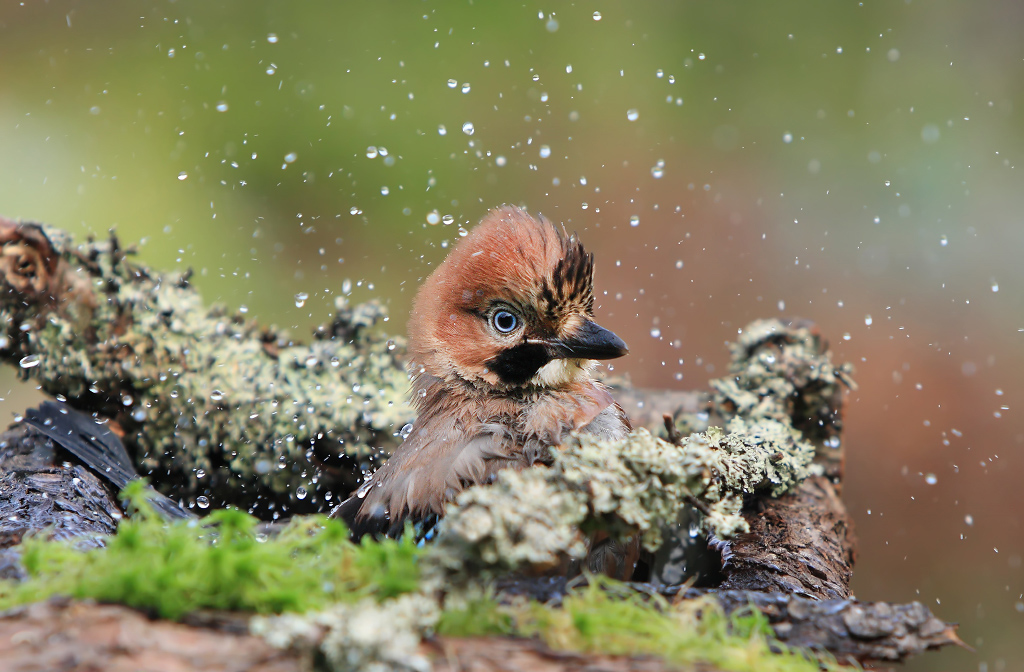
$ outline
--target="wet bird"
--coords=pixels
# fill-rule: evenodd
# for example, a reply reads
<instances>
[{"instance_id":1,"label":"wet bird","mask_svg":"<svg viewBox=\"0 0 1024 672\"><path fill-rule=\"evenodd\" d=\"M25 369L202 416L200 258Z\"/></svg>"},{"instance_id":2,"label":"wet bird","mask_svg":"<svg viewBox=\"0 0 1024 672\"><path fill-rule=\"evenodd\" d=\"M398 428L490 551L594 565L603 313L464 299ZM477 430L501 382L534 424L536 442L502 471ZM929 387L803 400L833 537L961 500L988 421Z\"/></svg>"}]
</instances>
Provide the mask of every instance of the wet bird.
<instances>
[{"instance_id":1,"label":"wet bird","mask_svg":"<svg viewBox=\"0 0 1024 672\"><path fill-rule=\"evenodd\" d=\"M407 437L383 466L374 472L354 494L331 513L346 520L354 534L399 534L406 520L417 521L443 516L446 505L468 486L489 482L503 468L521 469L550 460L550 448L563 442L570 432L591 433L610 440L630 433L629 421L606 387L592 376L597 361L627 355L626 343L593 320L593 260L576 237L558 231L550 222L511 205L490 211L423 283L415 299L409 326L408 343L413 403L418 415ZM614 541L593 541L607 546Z\"/></svg>"}]
</instances>

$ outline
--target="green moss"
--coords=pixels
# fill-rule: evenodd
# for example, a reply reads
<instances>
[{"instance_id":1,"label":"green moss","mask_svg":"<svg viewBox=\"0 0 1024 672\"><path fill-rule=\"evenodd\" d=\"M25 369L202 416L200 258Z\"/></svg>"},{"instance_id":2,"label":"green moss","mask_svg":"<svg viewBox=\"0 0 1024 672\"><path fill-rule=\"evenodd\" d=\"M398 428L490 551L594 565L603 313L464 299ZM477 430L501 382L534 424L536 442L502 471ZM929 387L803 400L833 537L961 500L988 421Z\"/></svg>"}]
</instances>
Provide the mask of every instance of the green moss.
<instances>
[{"instance_id":1,"label":"green moss","mask_svg":"<svg viewBox=\"0 0 1024 672\"><path fill-rule=\"evenodd\" d=\"M595 579L587 588L570 594L559 609L533 604L521 609L527 614L517 625L517 634L538 636L553 648L614 655L656 655L676 664L710 663L724 670L768 672L819 671L819 664L831 669L832 661L809 657L805 652L788 649L771 638L772 631L766 617L754 610L727 616L713 599L705 598L672 604L661 598L640 595L608 579Z\"/></svg>"},{"instance_id":2,"label":"green moss","mask_svg":"<svg viewBox=\"0 0 1024 672\"><path fill-rule=\"evenodd\" d=\"M799 672L838 668L828 657L810 657L806 652L789 649L775 640L767 618L755 609L741 610L727 616L715 600L706 598L672 604L662 598L639 594L627 586L602 577L592 577L588 587L570 593L559 607L524 601L504 605L489 596L478 597L445 609L436 626L437 634L459 637L490 635L537 637L554 649L597 654L630 656L655 655L678 665L710 663L723 670L783 672Z\"/></svg>"},{"instance_id":3,"label":"green moss","mask_svg":"<svg viewBox=\"0 0 1024 672\"><path fill-rule=\"evenodd\" d=\"M318 516L292 520L280 533L270 537L259 532L257 519L232 509L216 511L203 520L164 524L142 499L142 491L136 484L127 494L137 506L136 514L122 522L116 535L106 539L106 547L85 552L76 550L73 542L46 541L41 538L28 539L22 546L22 560L31 580L23 583L0 582L0 609L43 599L56 594L124 604L174 619L197 609L239 610L266 613L320 609L337 602L349 602L368 596L384 599L415 590L418 585L417 559L420 554L412 539L355 545L349 542L346 528L338 522Z\"/></svg>"}]
</instances>

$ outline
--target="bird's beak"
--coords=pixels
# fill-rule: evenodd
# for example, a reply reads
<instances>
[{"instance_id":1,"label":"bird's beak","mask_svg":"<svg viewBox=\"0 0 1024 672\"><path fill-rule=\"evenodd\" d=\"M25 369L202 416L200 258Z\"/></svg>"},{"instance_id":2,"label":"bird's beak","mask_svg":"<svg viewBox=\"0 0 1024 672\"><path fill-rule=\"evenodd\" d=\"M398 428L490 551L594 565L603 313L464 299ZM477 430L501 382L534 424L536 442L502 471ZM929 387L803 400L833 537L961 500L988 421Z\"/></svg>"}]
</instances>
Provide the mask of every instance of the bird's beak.
<instances>
[{"instance_id":1,"label":"bird's beak","mask_svg":"<svg viewBox=\"0 0 1024 672\"><path fill-rule=\"evenodd\" d=\"M626 345L616 334L587 319L572 335L562 339L547 342L549 354L554 358L573 359L614 359L625 355L629 352Z\"/></svg>"}]
</instances>

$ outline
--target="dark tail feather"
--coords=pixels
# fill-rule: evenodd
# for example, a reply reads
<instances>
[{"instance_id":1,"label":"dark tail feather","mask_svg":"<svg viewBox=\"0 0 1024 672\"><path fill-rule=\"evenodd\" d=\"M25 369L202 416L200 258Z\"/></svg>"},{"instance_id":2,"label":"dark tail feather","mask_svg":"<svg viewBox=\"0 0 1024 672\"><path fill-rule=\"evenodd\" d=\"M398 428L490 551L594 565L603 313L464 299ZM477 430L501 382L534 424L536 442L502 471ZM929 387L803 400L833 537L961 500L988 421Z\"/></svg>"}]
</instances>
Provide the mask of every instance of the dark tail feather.
<instances>
[{"instance_id":1,"label":"dark tail feather","mask_svg":"<svg viewBox=\"0 0 1024 672\"><path fill-rule=\"evenodd\" d=\"M370 535L374 538L389 537L398 540L403 534L407 523L412 523L412 531L417 541L430 541L436 532L436 526L441 518L435 514L430 514L420 520L414 520L407 517L403 517L393 521L387 514L363 516L358 515L364 500L356 495L353 495L334 508L329 515L334 518L343 520L348 528L353 539L357 541L366 535Z\"/></svg>"},{"instance_id":2,"label":"dark tail feather","mask_svg":"<svg viewBox=\"0 0 1024 672\"><path fill-rule=\"evenodd\" d=\"M383 536L390 536L391 521L386 515L370 516L362 516L358 515L364 500L354 494L333 509L329 514L330 518L341 519L348 528L352 539L357 541L366 535L370 535L374 538L379 538Z\"/></svg>"},{"instance_id":3,"label":"dark tail feather","mask_svg":"<svg viewBox=\"0 0 1024 672\"><path fill-rule=\"evenodd\" d=\"M120 489L124 488L129 482L139 477L122 441L106 425L98 424L94 418L63 404L47 401L38 408L29 409L25 413L24 422L42 433L77 457L88 467ZM146 498L160 515L166 519L195 518L193 514L181 508L177 503L148 487Z\"/></svg>"}]
</instances>

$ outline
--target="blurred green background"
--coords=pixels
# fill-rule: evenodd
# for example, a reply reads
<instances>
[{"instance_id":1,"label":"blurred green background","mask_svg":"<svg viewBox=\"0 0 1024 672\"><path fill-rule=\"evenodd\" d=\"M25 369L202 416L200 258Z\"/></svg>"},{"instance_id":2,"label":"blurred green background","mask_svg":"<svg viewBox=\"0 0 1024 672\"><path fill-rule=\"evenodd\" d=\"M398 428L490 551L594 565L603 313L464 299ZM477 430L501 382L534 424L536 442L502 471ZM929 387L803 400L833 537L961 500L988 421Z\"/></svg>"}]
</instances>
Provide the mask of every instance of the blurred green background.
<instances>
[{"instance_id":1,"label":"blurred green background","mask_svg":"<svg viewBox=\"0 0 1024 672\"><path fill-rule=\"evenodd\" d=\"M193 267L203 295L304 335L330 315L336 294L382 298L392 308L392 330L401 331L415 287L457 237L497 203L518 202L578 231L596 255L600 321L625 337L633 353L614 368L644 387L700 388L725 369L727 341L751 318L796 315L818 321L840 359L856 363L860 388L849 396L845 496L858 525L860 552L854 587L862 600L922 601L942 617L962 623L961 634L978 652L951 651L919 657L907 669L1012 670L1024 664L1023 422L1024 372L1022 118L1024 6L1017 2L562 3L90 2L0 2L0 213L101 236L114 227L126 242L139 241L142 261L161 269ZM38 394L8 370L0 381L3 411L20 411Z\"/></svg>"}]
</instances>

